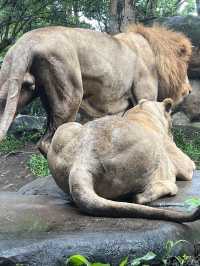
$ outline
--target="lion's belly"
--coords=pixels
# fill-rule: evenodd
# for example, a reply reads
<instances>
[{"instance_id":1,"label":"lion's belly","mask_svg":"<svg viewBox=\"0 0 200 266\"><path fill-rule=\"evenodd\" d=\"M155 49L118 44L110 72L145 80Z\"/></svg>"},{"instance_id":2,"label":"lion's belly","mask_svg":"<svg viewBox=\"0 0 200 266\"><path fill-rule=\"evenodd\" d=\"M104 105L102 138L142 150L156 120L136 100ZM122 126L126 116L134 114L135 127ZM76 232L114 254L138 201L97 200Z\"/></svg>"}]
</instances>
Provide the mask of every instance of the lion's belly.
<instances>
[{"instance_id":1,"label":"lion's belly","mask_svg":"<svg viewBox=\"0 0 200 266\"><path fill-rule=\"evenodd\" d=\"M127 110L130 105L130 98L127 97L127 95L123 95L125 96L123 97L114 101L113 102L109 101L109 97L106 101L100 101L102 100L97 101L95 100L85 99L82 101L81 108L89 115L95 118L101 117L107 115L117 114L122 113Z\"/></svg>"},{"instance_id":2,"label":"lion's belly","mask_svg":"<svg viewBox=\"0 0 200 266\"><path fill-rule=\"evenodd\" d=\"M97 73L92 73L91 70L86 73L82 73L83 77L83 89L84 93L83 96L83 100L81 106L88 114L94 117L99 117L103 116L107 114L114 114L125 111L129 105L129 101L132 97L131 93L131 89L133 82L132 73L123 70L123 71L111 66L111 65L105 63L102 71L102 69Z\"/></svg>"}]
</instances>

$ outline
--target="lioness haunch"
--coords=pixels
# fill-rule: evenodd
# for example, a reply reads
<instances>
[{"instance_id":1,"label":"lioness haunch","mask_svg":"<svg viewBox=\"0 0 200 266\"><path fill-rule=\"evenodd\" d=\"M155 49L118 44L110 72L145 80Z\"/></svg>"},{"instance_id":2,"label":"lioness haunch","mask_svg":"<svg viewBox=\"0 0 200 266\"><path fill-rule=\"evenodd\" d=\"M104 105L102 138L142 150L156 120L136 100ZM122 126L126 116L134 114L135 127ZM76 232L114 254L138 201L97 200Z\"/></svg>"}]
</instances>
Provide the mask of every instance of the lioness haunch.
<instances>
[{"instance_id":1,"label":"lioness haunch","mask_svg":"<svg viewBox=\"0 0 200 266\"><path fill-rule=\"evenodd\" d=\"M141 100L137 106L131 109L122 117L106 117L95 120L84 125L84 126L74 122L65 124L58 128L53 138L48 154L48 160L50 169L56 182L63 191L69 191L76 205L84 212L91 215L113 217L131 217L168 220L178 222L188 222L200 219L200 208L192 213L187 213L170 210L155 208L143 205L137 205L147 203L166 195L175 195L177 192L176 177L182 180L191 180L193 171L195 167L194 163L175 145L170 135L170 112L172 104L172 99L167 99L160 103L152 101ZM112 201L127 194L132 194L134 203Z\"/></svg>"}]
</instances>

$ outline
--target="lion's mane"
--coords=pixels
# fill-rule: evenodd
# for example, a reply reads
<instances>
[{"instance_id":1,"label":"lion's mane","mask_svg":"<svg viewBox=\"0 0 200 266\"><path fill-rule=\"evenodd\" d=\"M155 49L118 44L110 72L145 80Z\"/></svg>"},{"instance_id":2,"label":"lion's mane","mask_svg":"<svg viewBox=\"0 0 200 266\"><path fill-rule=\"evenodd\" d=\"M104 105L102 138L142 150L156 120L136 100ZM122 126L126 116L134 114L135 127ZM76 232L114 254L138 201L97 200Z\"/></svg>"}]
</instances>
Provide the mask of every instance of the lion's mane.
<instances>
[{"instance_id":1,"label":"lion's mane","mask_svg":"<svg viewBox=\"0 0 200 266\"><path fill-rule=\"evenodd\" d=\"M174 99L180 97L180 95L184 89L182 86L185 81L188 63L192 53L192 46L190 41L183 33L175 32L162 26L156 25L152 27L145 27L141 24L128 26L127 31L130 32L137 33L143 36L148 42L155 56L155 59L159 81L160 89L159 93L158 98L165 96L166 94Z\"/></svg>"}]
</instances>

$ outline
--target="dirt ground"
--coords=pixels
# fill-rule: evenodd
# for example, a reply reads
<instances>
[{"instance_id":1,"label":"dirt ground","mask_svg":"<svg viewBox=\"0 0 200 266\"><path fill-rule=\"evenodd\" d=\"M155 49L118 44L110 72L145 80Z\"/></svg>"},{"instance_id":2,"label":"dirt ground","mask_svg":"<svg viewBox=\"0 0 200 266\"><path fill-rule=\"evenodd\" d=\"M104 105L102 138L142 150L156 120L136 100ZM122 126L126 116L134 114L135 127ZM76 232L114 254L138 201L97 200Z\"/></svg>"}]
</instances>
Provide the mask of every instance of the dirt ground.
<instances>
[{"instance_id":1,"label":"dirt ground","mask_svg":"<svg viewBox=\"0 0 200 266\"><path fill-rule=\"evenodd\" d=\"M16 191L24 185L32 181L37 178L32 174L28 168L27 163L28 160L31 155L38 152L34 144L27 144L26 146L16 152L11 153L4 155L0 155L0 191Z\"/></svg>"}]
</instances>

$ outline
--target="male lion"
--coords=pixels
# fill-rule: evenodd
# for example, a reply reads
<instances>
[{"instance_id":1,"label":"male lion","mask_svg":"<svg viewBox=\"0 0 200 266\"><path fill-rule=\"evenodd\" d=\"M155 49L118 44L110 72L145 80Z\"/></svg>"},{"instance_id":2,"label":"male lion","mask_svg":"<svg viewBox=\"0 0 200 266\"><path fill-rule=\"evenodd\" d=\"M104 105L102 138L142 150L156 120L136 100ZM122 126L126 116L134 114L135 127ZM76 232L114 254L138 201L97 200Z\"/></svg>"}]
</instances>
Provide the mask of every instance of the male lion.
<instances>
[{"instance_id":1,"label":"male lion","mask_svg":"<svg viewBox=\"0 0 200 266\"><path fill-rule=\"evenodd\" d=\"M158 26L151 28L136 24L125 33L118 34L113 37L105 33L97 32L91 30L60 27L50 27L38 29L24 34L8 52L5 57L0 74L0 111L1 115L0 126L0 140L6 135L7 131L17 112L34 98L39 96L48 114L48 129L40 145L40 151L46 154L52 137L57 127L66 122L74 121L80 106L91 116L95 118L110 114L116 114L123 113L143 98L160 101L167 97L171 97L174 101L178 101L184 96L188 94L191 89L188 83L187 74L188 61L191 54L191 43L183 34L174 32Z\"/></svg>"},{"instance_id":2,"label":"male lion","mask_svg":"<svg viewBox=\"0 0 200 266\"><path fill-rule=\"evenodd\" d=\"M193 171L195 166L188 156L178 149L170 136L169 129L171 123L169 114L172 103L172 99L166 99L161 103L153 101L141 100L137 106L129 110L123 117L115 116L111 117L109 116L86 123L84 126L78 123L73 122L64 124L57 129L51 143L47 157L51 172L56 182L63 191L70 192L73 200L80 210L88 214L99 216L118 217L131 217L166 220L180 222L187 222L196 220L200 218L200 208L191 214L169 210L159 209L133 203L118 202L113 201L130 194L134 202L141 204L145 204L166 195L174 195L177 193L176 176L183 180L191 180Z\"/></svg>"}]
</instances>

